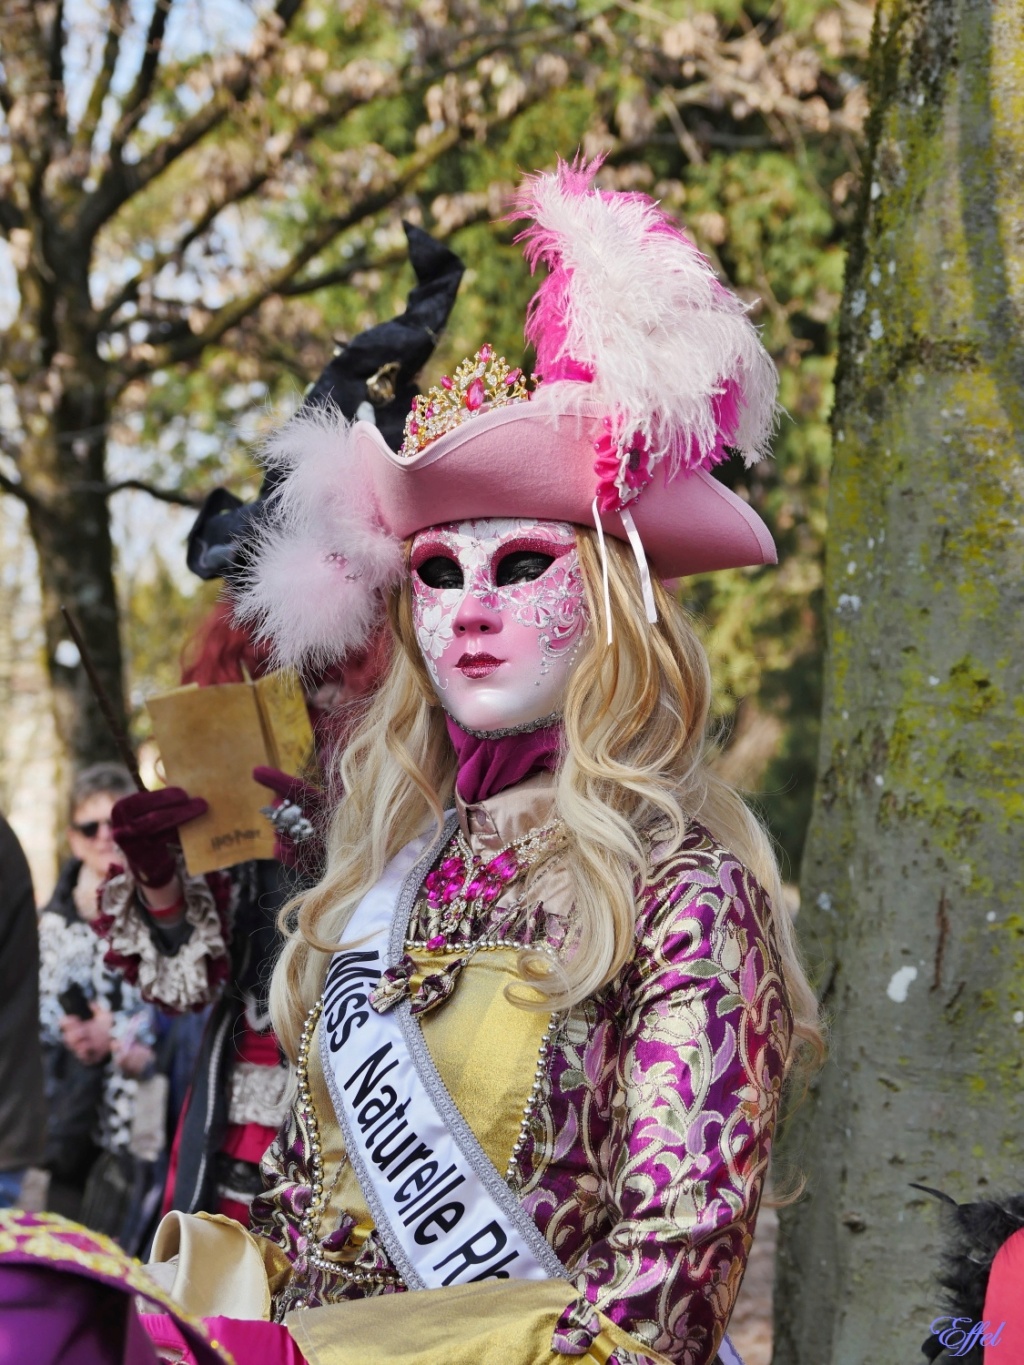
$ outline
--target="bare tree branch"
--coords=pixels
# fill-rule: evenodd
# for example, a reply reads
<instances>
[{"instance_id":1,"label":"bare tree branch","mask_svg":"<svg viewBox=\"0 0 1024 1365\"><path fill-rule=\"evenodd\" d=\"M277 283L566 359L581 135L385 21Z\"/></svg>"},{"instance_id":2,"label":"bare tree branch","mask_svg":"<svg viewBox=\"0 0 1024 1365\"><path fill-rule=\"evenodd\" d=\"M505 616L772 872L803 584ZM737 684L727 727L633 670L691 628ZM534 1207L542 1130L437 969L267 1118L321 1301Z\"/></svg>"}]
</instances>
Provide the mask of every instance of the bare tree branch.
<instances>
[{"instance_id":1,"label":"bare tree branch","mask_svg":"<svg viewBox=\"0 0 1024 1365\"><path fill-rule=\"evenodd\" d=\"M109 0L107 33L100 68L93 83L81 121L75 133L74 142L75 148L84 151L91 147L116 68L128 7L127 0Z\"/></svg>"},{"instance_id":2,"label":"bare tree branch","mask_svg":"<svg viewBox=\"0 0 1024 1365\"><path fill-rule=\"evenodd\" d=\"M97 333L105 332L111 325L118 311L136 298L143 285L157 276L169 263L181 261L189 247L207 231L225 208L242 202L260 189L272 173L269 169L239 184L233 191L217 200L211 199L203 213L173 245L164 252L155 253L147 259L145 266L129 279L103 307L97 315L96 326Z\"/></svg>"},{"instance_id":3,"label":"bare tree branch","mask_svg":"<svg viewBox=\"0 0 1024 1365\"><path fill-rule=\"evenodd\" d=\"M155 0L138 71L132 86L122 102L120 117L112 135L110 153L112 161L120 161L125 143L146 110L159 63L167 22L174 0Z\"/></svg>"},{"instance_id":4,"label":"bare tree branch","mask_svg":"<svg viewBox=\"0 0 1024 1365\"><path fill-rule=\"evenodd\" d=\"M213 130L249 92L258 57L250 53L222 83L205 106L180 124L176 130L133 165L126 166L117 153L84 209L79 221L79 229L86 238L91 238L128 198L142 190ZM459 60L447 63L443 68L446 75L456 74L471 67L484 56L529 43L543 44L577 30L584 24L582 20L574 18L542 32L530 28L484 35L487 41ZM311 119L307 132L296 139L297 145L323 127L341 118L363 101L350 95L347 106ZM278 0L275 16L279 30L272 41L278 41L301 6L303 0ZM403 86L409 95L437 81L439 71L431 68Z\"/></svg>"},{"instance_id":5,"label":"bare tree branch","mask_svg":"<svg viewBox=\"0 0 1024 1365\"><path fill-rule=\"evenodd\" d=\"M65 100L63 87L64 75L64 0L56 0L48 47L48 66L51 85L50 96L50 114L58 113L58 121L65 130L67 125Z\"/></svg>"},{"instance_id":6,"label":"bare tree branch","mask_svg":"<svg viewBox=\"0 0 1024 1365\"><path fill-rule=\"evenodd\" d=\"M308 143L317 132L341 121L362 102L349 93L344 98L333 101L328 108L297 126L287 141L271 155L265 154L248 176L241 178L222 195L212 196L203 212L167 250L152 255L135 275L131 277L103 307L97 317L97 331L103 331L108 327L119 309L137 297L140 289L148 281L155 278L166 265L180 261L189 247L206 233L224 209L243 202L261 189L296 151Z\"/></svg>"},{"instance_id":7,"label":"bare tree branch","mask_svg":"<svg viewBox=\"0 0 1024 1365\"><path fill-rule=\"evenodd\" d=\"M122 153L129 129L115 131L107 167L96 188L84 202L77 226L79 237L90 242L99 229L132 196L145 187L226 118L232 109L248 95L257 66L280 40L301 6L303 0L279 0L271 18L264 23L262 35L252 43L249 53L234 62L207 103L134 164L126 166ZM167 8L173 0L160 0Z\"/></svg>"},{"instance_id":8,"label":"bare tree branch","mask_svg":"<svg viewBox=\"0 0 1024 1365\"><path fill-rule=\"evenodd\" d=\"M144 480L130 478L106 484L79 484L74 487L83 491L98 492L108 497L127 490L144 492L155 499L170 504L185 507L197 508L202 505L203 497L197 494L189 494L179 490L162 488L151 484Z\"/></svg>"},{"instance_id":9,"label":"bare tree branch","mask_svg":"<svg viewBox=\"0 0 1024 1365\"><path fill-rule=\"evenodd\" d=\"M404 247L370 259L362 256L351 259L342 266L299 280L294 280L278 289L277 293L283 297L301 297L320 290L348 282L354 276L366 271L385 269L405 262L408 254ZM491 213L485 205L459 218L458 222L445 229L431 226L431 234L436 240L446 241L456 232L467 226L488 219Z\"/></svg>"},{"instance_id":10,"label":"bare tree branch","mask_svg":"<svg viewBox=\"0 0 1024 1365\"><path fill-rule=\"evenodd\" d=\"M34 504L36 500L20 478L14 479L0 470L0 491L16 498L27 506ZM0 452L5 456L17 467L17 448L15 444L6 433L0 431Z\"/></svg>"},{"instance_id":11,"label":"bare tree branch","mask_svg":"<svg viewBox=\"0 0 1024 1365\"><path fill-rule=\"evenodd\" d=\"M26 506L34 505L36 500L26 488L24 483L20 482L20 479L11 479L0 469L0 493L8 493L12 498L16 498Z\"/></svg>"},{"instance_id":12,"label":"bare tree branch","mask_svg":"<svg viewBox=\"0 0 1024 1365\"><path fill-rule=\"evenodd\" d=\"M301 297L322 289L345 283L358 274L367 271L387 268L403 262L408 254L405 249L397 249L372 259L362 256L353 258L340 267L322 272L314 276L301 280L294 280L278 289L278 294L283 297ZM434 233L436 237L440 238L441 234Z\"/></svg>"},{"instance_id":13,"label":"bare tree branch","mask_svg":"<svg viewBox=\"0 0 1024 1365\"><path fill-rule=\"evenodd\" d=\"M659 93L658 104L667 117L681 149L689 162L694 165L703 165L706 160L694 136L684 124L679 112L668 93L663 88Z\"/></svg>"},{"instance_id":14,"label":"bare tree branch","mask_svg":"<svg viewBox=\"0 0 1024 1365\"><path fill-rule=\"evenodd\" d=\"M10 127L5 141L20 194L17 208L24 215L30 203L38 203L44 179L59 144L66 136L67 124L63 85L63 0L48 6L20 0L6 0L3 9L3 49L4 77L7 82L6 105L16 117L17 127ZM12 213L7 212L4 220L11 226Z\"/></svg>"},{"instance_id":15,"label":"bare tree branch","mask_svg":"<svg viewBox=\"0 0 1024 1365\"><path fill-rule=\"evenodd\" d=\"M216 127L227 116L237 97L229 85L220 89L203 109L179 125L171 135L133 165L126 165L119 159L109 164L96 189L85 202L78 223L79 234L89 241L104 223L109 220L128 199L141 190Z\"/></svg>"},{"instance_id":16,"label":"bare tree branch","mask_svg":"<svg viewBox=\"0 0 1024 1365\"><path fill-rule=\"evenodd\" d=\"M0 232L6 238L11 231L24 226L25 220L22 211L9 199L0 199Z\"/></svg>"},{"instance_id":17,"label":"bare tree branch","mask_svg":"<svg viewBox=\"0 0 1024 1365\"><path fill-rule=\"evenodd\" d=\"M182 340L150 348L151 353L145 357L139 356L120 367L118 384L114 392L119 393L132 381L155 370L193 359L256 309L270 296L278 293L312 260L340 234L391 204L412 181L459 142L460 127L454 126L447 129L429 144L409 157L401 171L384 186L363 198L344 214L328 219L318 227L289 261L271 273L254 290L216 311L202 330Z\"/></svg>"},{"instance_id":18,"label":"bare tree branch","mask_svg":"<svg viewBox=\"0 0 1024 1365\"><path fill-rule=\"evenodd\" d=\"M141 491L158 500L173 505L196 508L202 505L202 495L186 493L181 490L162 488L139 478L127 478L116 482L103 483L92 481L75 481L67 483L66 488L69 493L97 493L105 497L110 497L122 491ZM0 491L16 498L27 506L37 505L39 501L26 486L23 480L13 479L0 469ZM0 432L0 452L16 464L17 460L17 447L7 434Z\"/></svg>"}]
</instances>

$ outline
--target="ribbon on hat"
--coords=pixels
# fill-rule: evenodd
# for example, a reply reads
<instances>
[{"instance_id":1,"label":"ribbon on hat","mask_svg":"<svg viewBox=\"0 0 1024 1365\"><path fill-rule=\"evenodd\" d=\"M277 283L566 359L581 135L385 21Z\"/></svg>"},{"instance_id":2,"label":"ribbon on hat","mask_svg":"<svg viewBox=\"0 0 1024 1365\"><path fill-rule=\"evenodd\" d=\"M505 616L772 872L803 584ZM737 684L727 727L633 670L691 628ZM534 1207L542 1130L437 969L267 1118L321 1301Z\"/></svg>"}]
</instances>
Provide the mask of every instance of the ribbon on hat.
<instances>
[{"instance_id":1,"label":"ribbon on hat","mask_svg":"<svg viewBox=\"0 0 1024 1365\"><path fill-rule=\"evenodd\" d=\"M592 506L592 512L597 533L602 564L602 577L603 601L606 618L606 642L609 647L613 642L613 635L609 580L609 567L607 551L600 510L598 496L595 496Z\"/></svg>"},{"instance_id":2,"label":"ribbon on hat","mask_svg":"<svg viewBox=\"0 0 1024 1365\"><path fill-rule=\"evenodd\" d=\"M647 620L651 624L657 623L658 617L647 559L640 535L630 512L624 507L618 511L637 563Z\"/></svg>"},{"instance_id":3,"label":"ribbon on hat","mask_svg":"<svg viewBox=\"0 0 1024 1365\"><path fill-rule=\"evenodd\" d=\"M618 512L636 560L647 621L651 624L657 623L658 616L647 558L639 532L631 515L626 508L620 508ZM610 646L613 642L613 631L609 581L609 565L605 538L599 505L599 498L595 496L592 507L595 529L597 533L602 564L602 579L603 601L607 625L606 643Z\"/></svg>"}]
</instances>

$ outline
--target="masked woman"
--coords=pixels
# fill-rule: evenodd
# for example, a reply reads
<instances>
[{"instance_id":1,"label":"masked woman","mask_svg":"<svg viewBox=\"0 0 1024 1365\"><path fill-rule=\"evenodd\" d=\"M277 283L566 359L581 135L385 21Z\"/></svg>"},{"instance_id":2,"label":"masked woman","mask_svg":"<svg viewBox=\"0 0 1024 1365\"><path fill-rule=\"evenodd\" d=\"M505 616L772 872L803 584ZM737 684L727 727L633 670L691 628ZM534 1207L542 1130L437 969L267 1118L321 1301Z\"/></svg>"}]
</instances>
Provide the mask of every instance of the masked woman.
<instances>
[{"instance_id":1,"label":"masked woman","mask_svg":"<svg viewBox=\"0 0 1024 1365\"><path fill-rule=\"evenodd\" d=\"M704 743L710 691L707 661L689 619L659 581L717 568L773 562L773 543L755 513L707 472L731 447L760 458L774 422L775 372L742 308L681 231L645 196L595 191L590 167L565 167L527 182L520 199L529 261L549 267L527 321L543 381L534 391L486 345L414 406L400 453L390 452L372 427L303 414L273 439L268 458L283 476L244 607L290 662L352 649L385 598L395 644L390 671L340 764L345 797L332 822L325 877L298 901L270 993L276 1031L298 1071L297 1101L263 1165L266 1191L252 1203L252 1224L268 1273L273 1310L310 1361L535 1362L569 1359L708 1365L719 1353L753 1234L783 1082L798 1040L818 1042L815 1008L794 950L769 841L744 802L709 769Z\"/></svg>"}]
</instances>

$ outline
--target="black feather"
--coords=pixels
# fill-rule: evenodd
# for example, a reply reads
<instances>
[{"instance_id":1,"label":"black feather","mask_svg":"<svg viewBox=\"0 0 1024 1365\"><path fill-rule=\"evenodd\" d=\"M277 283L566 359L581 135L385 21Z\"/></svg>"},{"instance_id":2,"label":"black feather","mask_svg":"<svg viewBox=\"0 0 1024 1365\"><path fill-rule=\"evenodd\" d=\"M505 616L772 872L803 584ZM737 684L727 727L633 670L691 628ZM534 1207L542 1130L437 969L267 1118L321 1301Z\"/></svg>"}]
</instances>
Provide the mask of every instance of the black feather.
<instances>
[{"instance_id":1,"label":"black feather","mask_svg":"<svg viewBox=\"0 0 1024 1365\"><path fill-rule=\"evenodd\" d=\"M347 418L354 419L364 403L371 405L375 422L388 444L396 450L403 439L404 424L417 389L414 378L433 352L453 306L464 269L461 258L421 229L405 222L404 226L417 285L408 294L406 310L397 317L366 330L336 352L304 396L304 406L337 407ZM247 570L261 521L268 513L270 495L282 476L279 471L267 473L257 499L246 504L225 489L215 488L207 497L188 535L186 558L189 569L202 579L225 578L230 585ZM366 383L384 370L389 374L386 395Z\"/></svg>"},{"instance_id":2,"label":"black feather","mask_svg":"<svg viewBox=\"0 0 1024 1365\"><path fill-rule=\"evenodd\" d=\"M950 1317L968 1319L972 1324L983 1320L985 1299L991 1267L997 1253L1010 1236L1024 1227L1024 1194L1008 1195L1002 1198L959 1204L942 1192L919 1185L914 1185L938 1198L951 1207L942 1209L947 1231L947 1246L941 1257L941 1269L937 1280L945 1291L942 1307ZM921 1349L929 1360L943 1360L943 1349L936 1336L931 1336ZM982 1365L983 1349L980 1344L964 1355L955 1357L963 1365Z\"/></svg>"}]
</instances>

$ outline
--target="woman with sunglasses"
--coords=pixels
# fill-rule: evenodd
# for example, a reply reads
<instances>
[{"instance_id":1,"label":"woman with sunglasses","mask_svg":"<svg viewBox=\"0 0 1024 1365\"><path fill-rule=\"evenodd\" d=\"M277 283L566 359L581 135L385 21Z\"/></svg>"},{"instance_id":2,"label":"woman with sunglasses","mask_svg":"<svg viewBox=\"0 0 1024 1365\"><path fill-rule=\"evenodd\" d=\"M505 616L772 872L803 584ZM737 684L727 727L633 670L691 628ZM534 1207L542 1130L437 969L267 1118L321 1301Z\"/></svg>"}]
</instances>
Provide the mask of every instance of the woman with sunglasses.
<instances>
[{"instance_id":1,"label":"woman with sunglasses","mask_svg":"<svg viewBox=\"0 0 1024 1365\"><path fill-rule=\"evenodd\" d=\"M81 772L73 785L67 838L71 854L61 869L57 885L40 918L40 1015L48 1108L48 1121L44 1164L51 1173L49 1206L69 1216L91 1215L81 1207L87 1179L100 1154L128 1153L140 1077L155 1060L150 1013L139 993L103 965L107 945L92 929L99 910L98 892L112 865L122 859L112 836L111 813L115 802L135 789L128 771L117 763L99 763ZM122 1228L106 1224L100 1230L119 1234Z\"/></svg>"}]
</instances>

